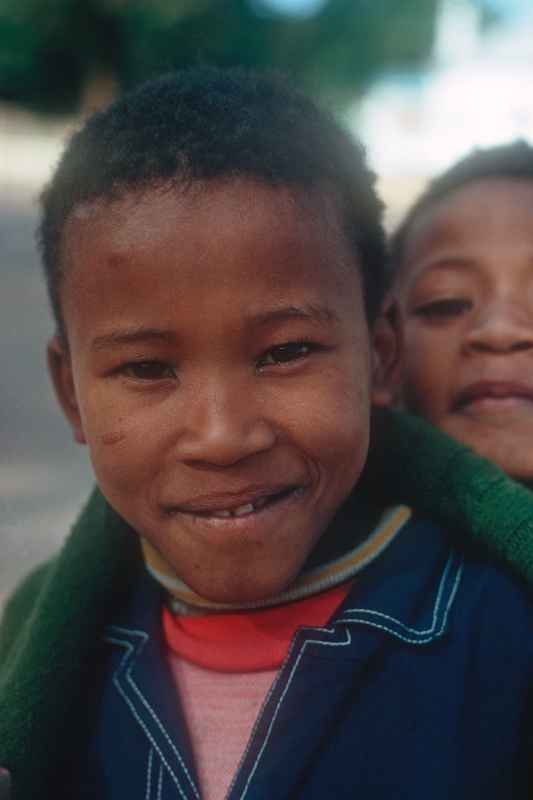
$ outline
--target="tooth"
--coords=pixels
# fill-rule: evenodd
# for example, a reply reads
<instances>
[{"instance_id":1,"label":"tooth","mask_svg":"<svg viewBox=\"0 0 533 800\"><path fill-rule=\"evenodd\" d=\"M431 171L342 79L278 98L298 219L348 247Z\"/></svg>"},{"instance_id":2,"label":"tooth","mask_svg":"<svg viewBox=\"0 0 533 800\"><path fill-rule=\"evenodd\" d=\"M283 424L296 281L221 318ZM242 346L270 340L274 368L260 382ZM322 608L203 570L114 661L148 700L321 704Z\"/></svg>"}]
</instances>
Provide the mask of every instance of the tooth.
<instances>
[{"instance_id":1,"label":"tooth","mask_svg":"<svg viewBox=\"0 0 533 800\"><path fill-rule=\"evenodd\" d=\"M232 512L228 510L221 510L219 511L214 511L212 512L212 516L220 518L228 518L232 516Z\"/></svg>"},{"instance_id":2,"label":"tooth","mask_svg":"<svg viewBox=\"0 0 533 800\"><path fill-rule=\"evenodd\" d=\"M233 510L233 515L237 517L249 514L254 511L254 506L252 503L248 503L237 508Z\"/></svg>"}]
</instances>

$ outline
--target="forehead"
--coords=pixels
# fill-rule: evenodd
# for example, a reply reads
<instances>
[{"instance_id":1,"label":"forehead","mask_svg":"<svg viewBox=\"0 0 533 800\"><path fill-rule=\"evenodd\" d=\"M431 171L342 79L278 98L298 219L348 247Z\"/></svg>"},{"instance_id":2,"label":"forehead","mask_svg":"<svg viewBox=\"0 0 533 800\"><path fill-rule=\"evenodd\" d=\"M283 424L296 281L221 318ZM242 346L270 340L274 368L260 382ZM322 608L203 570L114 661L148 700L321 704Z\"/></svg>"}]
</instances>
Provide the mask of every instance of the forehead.
<instances>
[{"instance_id":1,"label":"forehead","mask_svg":"<svg viewBox=\"0 0 533 800\"><path fill-rule=\"evenodd\" d=\"M114 201L93 203L76 210L67 223L63 256L66 267L62 296L67 324L73 306L99 295L123 294L123 304L170 299L180 303L197 303L214 306L231 298L233 304L258 304L262 296L304 291L314 303L313 295L328 294L330 301L343 303L347 285L359 283L358 266L342 228L337 202L332 194L320 191L300 192L237 180L229 182L190 187L186 191L173 187L159 187L126 195Z\"/></svg>"},{"instance_id":2,"label":"forehead","mask_svg":"<svg viewBox=\"0 0 533 800\"><path fill-rule=\"evenodd\" d=\"M341 215L333 193L319 190L293 190L287 187L274 187L244 179L186 184L163 184L136 190L126 190L116 198L100 199L77 207L69 217L65 231L66 252L72 242L72 232L77 240L80 235L93 237L92 246L97 245L103 235L106 247L112 247L118 251L141 251L147 246L153 246L158 239L162 245L179 225L185 242L195 237L204 238L212 231L230 233L237 230L242 236L243 211L246 222L256 224L258 234L263 235L270 226L278 238L296 241L305 233L307 239L310 233L309 226L320 227L320 236L327 232L340 234L342 230ZM208 220L210 224L209 231L201 226Z\"/></svg>"},{"instance_id":3,"label":"forehead","mask_svg":"<svg viewBox=\"0 0 533 800\"><path fill-rule=\"evenodd\" d=\"M436 243L445 238L467 239L471 235L483 229L486 235L490 234L495 223L497 234L503 229L511 235L515 231L531 226L533 218L533 181L507 178L488 178L473 181L451 192L422 211L413 222L408 236L407 248L411 249L427 242Z\"/></svg>"},{"instance_id":4,"label":"forehead","mask_svg":"<svg viewBox=\"0 0 533 800\"><path fill-rule=\"evenodd\" d=\"M521 246L530 250L533 243L533 181L508 178L486 178L470 182L431 204L415 218L407 235L399 278L411 277L411 272L425 265L430 266L443 260L458 267L463 262L480 260L492 255L510 254Z\"/></svg>"}]
</instances>

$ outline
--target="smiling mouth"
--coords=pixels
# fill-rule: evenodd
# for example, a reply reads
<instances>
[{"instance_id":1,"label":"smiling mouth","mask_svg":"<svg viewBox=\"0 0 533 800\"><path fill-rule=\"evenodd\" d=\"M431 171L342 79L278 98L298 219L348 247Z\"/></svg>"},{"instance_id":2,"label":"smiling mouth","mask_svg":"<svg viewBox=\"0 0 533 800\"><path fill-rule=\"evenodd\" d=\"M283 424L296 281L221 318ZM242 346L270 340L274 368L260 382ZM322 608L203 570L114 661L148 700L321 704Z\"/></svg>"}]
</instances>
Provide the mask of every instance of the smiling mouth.
<instances>
[{"instance_id":1,"label":"smiling mouth","mask_svg":"<svg viewBox=\"0 0 533 800\"><path fill-rule=\"evenodd\" d=\"M247 517L274 506L291 497L300 497L306 490L306 486L291 486L278 491L260 495L237 503L230 502L211 505L204 501L196 507L192 505L173 507L167 510L169 515L184 514L193 517L207 519L219 519L223 520Z\"/></svg>"}]
</instances>

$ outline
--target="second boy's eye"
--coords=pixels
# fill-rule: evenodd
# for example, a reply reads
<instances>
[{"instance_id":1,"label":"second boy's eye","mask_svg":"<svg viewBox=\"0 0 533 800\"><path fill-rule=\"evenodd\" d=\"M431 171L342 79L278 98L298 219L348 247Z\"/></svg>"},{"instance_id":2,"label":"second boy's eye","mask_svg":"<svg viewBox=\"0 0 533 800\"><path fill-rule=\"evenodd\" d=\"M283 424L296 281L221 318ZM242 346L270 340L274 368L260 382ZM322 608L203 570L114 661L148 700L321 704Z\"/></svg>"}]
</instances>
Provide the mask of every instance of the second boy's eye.
<instances>
[{"instance_id":1,"label":"second boy's eye","mask_svg":"<svg viewBox=\"0 0 533 800\"><path fill-rule=\"evenodd\" d=\"M275 346L266 351L258 360L257 365L259 369L270 366L288 363L304 358L316 347L308 342L301 341L299 342L290 342Z\"/></svg>"},{"instance_id":2,"label":"second boy's eye","mask_svg":"<svg viewBox=\"0 0 533 800\"><path fill-rule=\"evenodd\" d=\"M472 309L472 301L460 298L445 298L421 304L415 308L413 313L417 316L424 318L430 321L443 321L458 317Z\"/></svg>"},{"instance_id":3,"label":"second boy's eye","mask_svg":"<svg viewBox=\"0 0 533 800\"><path fill-rule=\"evenodd\" d=\"M147 361L130 362L124 365L120 368L119 372L129 378L140 381L155 381L175 378L176 374L173 366L166 362L154 360L145 360Z\"/></svg>"}]
</instances>

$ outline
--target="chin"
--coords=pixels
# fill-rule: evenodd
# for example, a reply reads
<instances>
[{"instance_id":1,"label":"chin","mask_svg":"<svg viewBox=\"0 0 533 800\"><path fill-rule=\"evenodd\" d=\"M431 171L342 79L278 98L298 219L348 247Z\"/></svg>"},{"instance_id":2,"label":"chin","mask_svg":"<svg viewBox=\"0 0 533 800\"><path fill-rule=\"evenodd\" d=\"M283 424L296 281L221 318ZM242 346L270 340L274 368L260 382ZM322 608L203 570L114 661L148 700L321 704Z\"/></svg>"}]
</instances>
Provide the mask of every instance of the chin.
<instances>
[{"instance_id":1,"label":"chin","mask_svg":"<svg viewBox=\"0 0 533 800\"><path fill-rule=\"evenodd\" d=\"M254 578L250 575L247 579L236 581L221 578L218 582L215 578L206 582L202 581L192 581L188 582L189 587L204 599L214 603L236 604L243 605L263 602L283 592L291 583L294 576L290 576L286 579L281 579L278 574L270 580L263 577Z\"/></svg>"},{"instance_id":2,"label":"chin","mask_svg":"<svg viewBox=\"0 0 533 800\"><path fill-rule=\"evenodd\" d=\"M498 467L514 480L518 482L533 488L533 468L526 469L523 465L512 465L498 464L496 461Z\"/></svg>"},{"instance_id":3,"label":"chin","mask_svg":"<svg viewBox=\"0 0 533 800\"><path fill-rule=\"evenodd\" d=\"M530 463L532 458L521 458L519 451L524 449L522 444L518 446L516 442L506 448L502 445L498 447L492 446L487 446L485 442L470 442L464 440L462 441L479 455L496 465L501 470L514 480L526 484L533 484L533 463ZM514 452L506 453L506 449Z\"/></svg>"}]
</instances>

